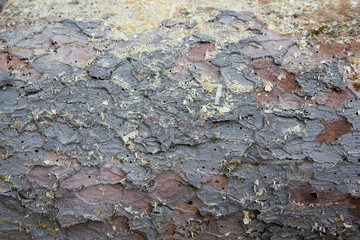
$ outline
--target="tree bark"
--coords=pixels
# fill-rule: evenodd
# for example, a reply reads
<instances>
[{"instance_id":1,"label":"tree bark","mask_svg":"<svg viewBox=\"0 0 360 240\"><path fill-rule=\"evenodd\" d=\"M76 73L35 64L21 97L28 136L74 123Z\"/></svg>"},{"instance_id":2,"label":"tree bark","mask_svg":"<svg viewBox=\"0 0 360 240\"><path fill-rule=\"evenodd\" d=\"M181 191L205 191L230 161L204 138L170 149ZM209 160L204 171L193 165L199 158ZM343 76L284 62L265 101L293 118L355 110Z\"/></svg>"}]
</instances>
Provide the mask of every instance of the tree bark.
<instances>
[{"instance_id":1,"label":"tree bark","mask_svg":"<svg viewBox=\"0 0 360 240\"><path fill-rule=\"evenodd\" d=\"M355 239L359 236L360 198L360 115L359 85L355 66L348 56L360 57L360 42L334 44L315 37L316 31L306 37L277 34L268 30L265 24L250 13L211 9L200 9L194 13L183 13L181 21L164 21L158 29L118 40L109 37L114 30L98 22L79 22L54 18L38 20L31 24L10 28L1 34L0 73L0 236L5 239L289 239ZM193 17L209 17L200 24L192 22Z\"/></svg>"}]
</instances>

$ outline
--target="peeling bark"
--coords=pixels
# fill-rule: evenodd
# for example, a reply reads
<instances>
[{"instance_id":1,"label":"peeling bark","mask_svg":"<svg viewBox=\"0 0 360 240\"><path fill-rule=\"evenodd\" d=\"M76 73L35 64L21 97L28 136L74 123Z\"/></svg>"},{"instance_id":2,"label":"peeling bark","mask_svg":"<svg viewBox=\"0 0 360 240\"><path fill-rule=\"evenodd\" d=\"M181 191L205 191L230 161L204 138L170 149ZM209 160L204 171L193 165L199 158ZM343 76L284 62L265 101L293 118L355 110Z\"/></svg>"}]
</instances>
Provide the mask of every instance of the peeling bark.
<instances>
[{"instance_id":1,"label":"peeling bark","mask_svg":"<svg viewBox=\"0 0 360 240\"><path fill-rule=\"evenodd\" d=\"M268 31L265 25L252 14L220 10L214 16L209 13L215 9L201 9L197 14L210 14L205 23L206 34L200 31L175 42L178 30L186 28L189 32L198 27L190 22L167 22L153 32L147 32L123 41L110 39L112 29L97 22L77 22L69 20L47 19L39 20L28 26L17 26L1 33L0 72L0 230L3 239L189 239L355 239L359 236L360 196L360 115L360 103L357 83L347 69L352 64L347 58L325 48L328 44L310 37L304 40L298 36L281 35ZM234 42L219 42L216 36L240 36L247 36ZM223 31L224 27L233 25L243 30ZM359 47L351 50L359 57ZM357 45L343 44L338 49Z\"/></svg>"}]
</instances>

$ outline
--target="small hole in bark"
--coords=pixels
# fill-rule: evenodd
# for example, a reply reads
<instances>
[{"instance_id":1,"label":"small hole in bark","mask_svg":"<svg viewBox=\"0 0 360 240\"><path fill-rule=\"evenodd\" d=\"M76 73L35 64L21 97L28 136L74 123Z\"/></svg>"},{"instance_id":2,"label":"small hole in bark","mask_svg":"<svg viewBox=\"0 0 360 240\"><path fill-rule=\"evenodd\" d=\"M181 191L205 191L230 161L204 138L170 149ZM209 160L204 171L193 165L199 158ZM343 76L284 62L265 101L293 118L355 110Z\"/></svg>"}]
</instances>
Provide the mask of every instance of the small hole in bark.
<instances>
[{"instance_id":1,"label":"small hole in bark","mask_svg":"<svg viewBox=\"0 0 360 240\"><path fill-rule=\"evenodd\" d=\"M312 199L316 200L317 198L317 193L310 193L310 195L312 198Z\"/></svg>"},{"instance_id":2,"label":"small hole in bark","mask_svg":"<svg viewBox=\"0 0 360 240\"><path fill-rule=\"evenodd\" d=\"M213 150L216 151L216 148Z\"/></svg>"},{"instance_id":3,"label":"small hole in bark","mask_svg":"<svg viewBox=\"0 0 360 240\"><path fill-rule=\"evenodd\" d=\"M336 175L338 173L335 172L334 174Z\"/></svg>"},{"instance_id":4,"label":"small hole in bark","mask_svg":"<svg viewBox=\"0 0 360 240\"><path fill-rule=\"evenodd\" d=\"M36 149L35 151L37 154L39 150Z\"/></svg>"},{"instance_id":5,"label":"small hole in bark","mask_svg":"<svg viewBox=\"0 0 360 240\"><path fill-rule=\"evenodd\" d=\"M244 128L242 127L240 127L240 130Z\"/></svg>"},{"instance_id":6,"label":"small hole in bark","mask_svg":"<svg viewBox=\"0 0 360 240\"><path fill-rule=\"evenodd\" d=\"M189 200L188 205L192 205L193 203L194 202L190 201Z\"/></svg>"},{"instance_id":7,"label":"small hole in bark","mask_svg":"<svg viewBox=\"0 0 360 240\"><path fill-rule=\"evenodd\" d=\"M224 187L222 187L222 190L224 190Z\"/></svg>"},{"instance_id":8,"label":"small hole in bark","mask_svg":"<svg viewBox=\"0 0 360 240\"><path fill-rule=\"evenodd\" d=\"M204 169L205 169L205 166L201 167Z\"/></svg>"},{"instance_id":9,"label":"small hole in bark","mask_svg":"<svg viewBox=\"0 0 360 240\"><path fill-rule=\"evenodd\" d=\"M265 180L267 177L268 176L264 176Z\"/></svg>"},{"instance_id":10,"label":"small hole in bark","mask_svg":"<svg viewBox=\"0 0 360 240\"><path fill-rule=\"evenodd\" d=\"M88 178L91 178L91 176L88 176Z\"/></svg>"},{"instance_id":11,"label":"small hole in bark","mask_svg":"<svg viewBox=\"0 0 360 240\"><path fill-rule=\"evenodd\" d=\"M223 228L222 224L220 227Z\"/></svg>"},{"instance_id":12,"label":"small hole in bark","mask_svg":"<svg viewBox=\"0 0 360 240\"><path fill-rule=\"evenodd\" d=\"M21 143L24 143L24 141L21 141Z\"/></svg>"}]
</instances>

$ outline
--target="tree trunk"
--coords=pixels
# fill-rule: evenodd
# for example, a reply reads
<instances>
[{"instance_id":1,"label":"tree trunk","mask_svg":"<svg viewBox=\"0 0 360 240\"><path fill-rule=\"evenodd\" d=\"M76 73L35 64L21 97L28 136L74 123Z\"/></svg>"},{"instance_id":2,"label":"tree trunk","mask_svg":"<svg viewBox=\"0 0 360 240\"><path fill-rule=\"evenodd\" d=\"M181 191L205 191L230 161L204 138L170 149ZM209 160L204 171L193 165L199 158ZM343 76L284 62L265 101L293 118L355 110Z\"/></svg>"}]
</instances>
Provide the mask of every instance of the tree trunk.
<instances>
[{"instance_id":1,"label":"tree trunk","mask_svg":"<svg viewBox=\"0 0 360 240\"><path fill-rule=\"evenodd\" d=\"M360 199L360 105L356 63L351 60L360 57L360 42L330 43L316 37L323 29L316 29L307 36L278 34L267 29L266 25L250 13L205 8L194 12L179 12L177 19L163 21L158 29L131 36L121 36L116 40L110 37L116 31L98 22L81 22L52 18L37 20L27 25L17 25L1 33L2 47L0 55L0 234L3 239L288 239L356 239L359 235Z\"/></svg>"}]
</instances>

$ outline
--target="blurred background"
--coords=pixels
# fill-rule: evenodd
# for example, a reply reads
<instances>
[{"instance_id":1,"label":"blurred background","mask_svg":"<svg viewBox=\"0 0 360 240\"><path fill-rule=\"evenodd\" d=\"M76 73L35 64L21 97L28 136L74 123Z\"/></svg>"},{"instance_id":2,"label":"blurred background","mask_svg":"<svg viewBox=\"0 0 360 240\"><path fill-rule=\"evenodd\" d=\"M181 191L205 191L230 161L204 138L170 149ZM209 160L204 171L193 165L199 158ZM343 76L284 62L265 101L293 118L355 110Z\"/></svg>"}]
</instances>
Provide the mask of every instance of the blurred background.
<instances>
[{"instance_id":1,"label":"blurred background","mask_svg":"<svg viewBox=\"0 0 360 240\"><path fill-rule=\"evenodd\" d=\"M329 33L329 37L350 37L359 35L360 4L360 0L246 0L153 0L8 0L0 0L0 6L5 6L0 16L0 26L11 25L34 20L38 18L50 17L67 18L81 21L100 20L126 34L134 34L147 30L158 27L162 20L174 18L179 13L196 11L197 8L205 8L210 7L228 9L239 11L250 11L255 13L260 19L268 24L269 29L283 33L300 33L307 31L315 30L325 24L328 26L328 30L333 29L337 30Z\"/></svg>"}]
</instances>

